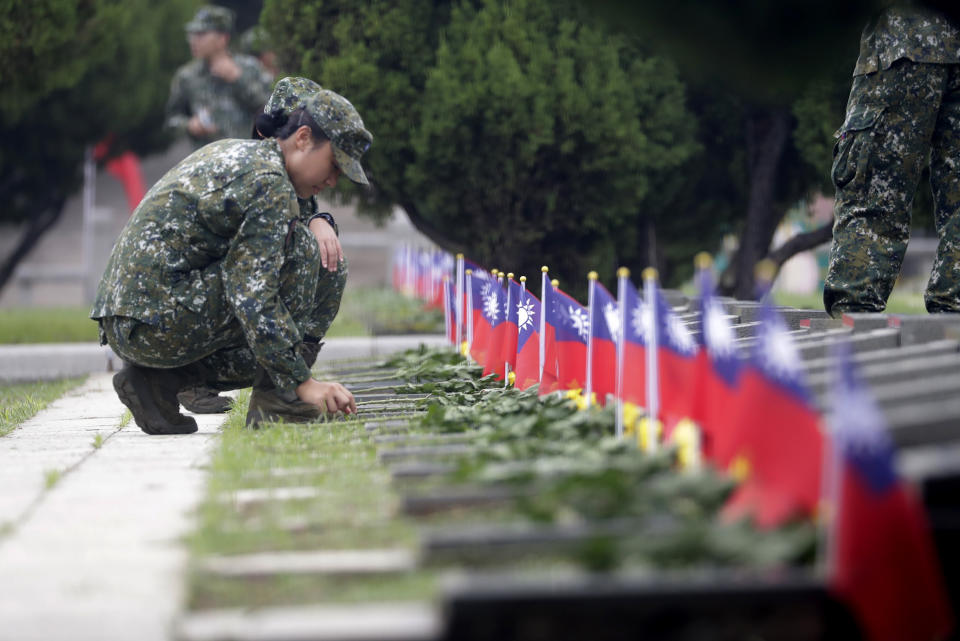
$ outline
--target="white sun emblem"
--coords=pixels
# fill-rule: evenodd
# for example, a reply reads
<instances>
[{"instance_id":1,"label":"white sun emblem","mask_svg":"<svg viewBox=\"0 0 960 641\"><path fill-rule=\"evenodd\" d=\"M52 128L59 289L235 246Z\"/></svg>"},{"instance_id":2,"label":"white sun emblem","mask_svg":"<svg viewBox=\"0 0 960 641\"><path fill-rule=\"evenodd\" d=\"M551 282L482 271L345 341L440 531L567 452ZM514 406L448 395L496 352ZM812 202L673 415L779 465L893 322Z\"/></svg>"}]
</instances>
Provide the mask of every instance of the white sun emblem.
<instances>
[{"instance_id":1,"label":"white sun emblem","mask_svg":"<svg viewBox=\"0 0 960 641\"><path fill-rule=\"evenodd\" d=\"M533 322L533 317L535 314L532 303L525 303L521 302L517 304L518 320L518 327L519 331L525 331Z\"/></svg>"},{"instance_id":2,"label":"white sun emblem","mask_svg":"<svg viewBox=\"0 0 960 641\"><path fill-rule=\"evenodd\" d=\"M631 310L631 324L634 334L641 337L646 341L650 335L653 323L653 315L648 310L646 305L642 302L638 301L637 305Z\"/></svg>"},{"instance_id":3,"label":"white sun emblem","mask_svg":"<svg viewBox=\"0 0 960 641\"><path fill-rule=\"evenodd\" d=\"M765 365L771 372L779 378L793 379L797 377L799 356L789 338L782 332L774 329L765 333L763 340L762 358Z\"/></svg>"},{"instance_id":4,"label":"white sun emblem","mask_svg":"<svg viewBox=\"0 0 960 641\"><path fill-rule=\"evenodd\" d=\"M586 313L583 309L568 306L568 317L571 325L582 339L588 337L590 326L589 319Z\"/></svg>"},{"instance_id":5,"label":"white sun emblem","mask_svg":"<svg viewBox=\"0 0 960 641\"><path fill-rule=\"evenodd\" d=\"M619 339L620 329L620 325L619 310L617 304L611 302L604 305L602 312L609 332L611 336L615 341Z\"/></svg>"},{"instance_id":6,"label":"white sun emblem","mask_svg":"<svg viewBox=\"0 0 960 641\"><path fill-rule=\"evenodd\" d=\"M499 313L499 301L491 283L483 286L482 295L483 299L484 315L491 320L497 320Z\"/></svg>"},{"instance_id":7,"label":"white sun emblem","mask_svg":"<svg viewBox=\"0 0 960 641\"><path fill-rule=\"evenodd\" d=\"M692 336L684 325L677 316L670 314L668 317L667 330L672 341L683 354L691 354L696 351L696 344Z\"/></svg>"},{"instance_id":8,"label":"white sun emblem","mask_svg":"<svg viewBox=\"0 0 960 641\"><path fill-rule=\"evenodd\" d=\"M707 339L708 348L713 355L725 357L734 354L734 337L732 329L724 317L722 311L716 303L711 301L705 312L705 331Z\"/></svg>"}]
</instances>

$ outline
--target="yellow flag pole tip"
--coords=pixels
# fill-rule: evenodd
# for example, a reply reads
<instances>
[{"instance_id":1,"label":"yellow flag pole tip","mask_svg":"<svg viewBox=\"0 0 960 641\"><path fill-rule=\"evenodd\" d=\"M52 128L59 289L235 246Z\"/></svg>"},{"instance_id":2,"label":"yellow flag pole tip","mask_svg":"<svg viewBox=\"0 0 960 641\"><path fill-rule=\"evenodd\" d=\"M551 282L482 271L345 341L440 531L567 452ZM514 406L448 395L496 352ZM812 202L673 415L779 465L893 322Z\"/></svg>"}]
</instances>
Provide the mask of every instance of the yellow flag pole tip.
<instances>
[{"instance_id":1,"label":"yellow flag pole tip","mask_svg":"<svg viewBox=\"0 0 960 641\"><path fill-rule=\"evenodd\" d=\"M709 269L712 265L713 261L711 255L706 252L699 252L695 257L694 261L697 269Z\"/></svg>"},{"instance_id":2,"label":"yellow flag pole tip","mask_svg":"<svg viewBox=\"0 0 960 641\"><path fill-rule=\"evenodd\" d=\"M520 280L521 283L525 283L527 279L527 277L525 276L521 276L519 280Z\"/></svg>"},{"instance_id":3,"label":"yellow flag pole tip","mask_svg":"<svg viewBox=\"0 0 960 641\"><path fill-rule=\"evenodd\" d=\"M652 267L648 267L643 270L642 275L643 280L656 280L658 277L658 273L656 269Z\"/></svg>"},{"instance_id":4,"label":"yellow flag pole tip","mask_svg":"<svg viewBox=\"0 0 960 641\"><path fill-rule=\"evenodd\" d=\"M497 268L493 268L491 271L491 275L496 276L499 274L499 270Z\"/></svg>"},{"instance_id":5,"label":"yellow flag pole tip","mask_svg":"<svg viewBox=\"0 0 960 641\"><path fill-rule=\"evenodd\" d=\"M464 254L462 253L457 253L456 256L457 259L462 259L464 258Z\"/></svg>"},{"instance_id":6,"label":"yellow flag pole tip","mask_svg":"<svg viewBox=\"0 0 960 641\"><path fill-rule=\"evenodd\" d=\"M617 274L618 278L629 278L630 274L630 272L629 268L625 267L621 267L617 270Z\"/></svg>"},{"instance_id":7,"label":"yellow flag pole tip","mask_svg":"<svg viewBox=\"0 0 960 641\"><path fill-rule=\"evenodd\" d=\"M758 279L770 282L773 280L776 273L776 264L772 261L768 259L765 259L756 264L755 271L755 275Z\"/></svg>"},{"instance_id":8,"label":"yellow flag pole tip","mask_svg":"<svg viewBox=\"0 0 960 641\"><path fill-rule=\"evenodd\" d=\"M588 274L588 279L594 281L598 280L598 273L595 271L590 271Z\"/></svg>"},{"instance_id":9,"label":"yellow flag pole tip","mask_svg":"<svg viewBox=\"0 0 960 641\"><path fill-rule=\"evenodd\" d=\"M555 279L551 280L551 285L554 287L558 287L559 285L559 281L558 279Z\"/></svg>"},{"instance_id":10,"label":"yellow flag pole tip","mask_svg":"<svg viewBox=\"0 0 960 641\"><path fill-rule=\"evenodd\" d=\"M514 273L510 272L512 273L507 273L506 277L509 279L513 279L514 277Z\"/></svg>"},{"instance_id":11,"label":"yellow flag pole tip","mask_svg":"<svg viewBox=\"0 0 960 641\"><path fill-rule=\"evenodd\" d=\"M472 275L472 269L466 269L465 272L465 274L470 275Z\"/></svg>"},{"instance_id":12,"label":"yellow flag pole tip","mask_svg":"<svg viewBox=\"0 0 960 641\"><path fill-rule=\"evenodd\" d=\"M548 266L545 265L541 267L541 272L543 273L547 273L549 270Z\"/></svg>"}]
</instances>

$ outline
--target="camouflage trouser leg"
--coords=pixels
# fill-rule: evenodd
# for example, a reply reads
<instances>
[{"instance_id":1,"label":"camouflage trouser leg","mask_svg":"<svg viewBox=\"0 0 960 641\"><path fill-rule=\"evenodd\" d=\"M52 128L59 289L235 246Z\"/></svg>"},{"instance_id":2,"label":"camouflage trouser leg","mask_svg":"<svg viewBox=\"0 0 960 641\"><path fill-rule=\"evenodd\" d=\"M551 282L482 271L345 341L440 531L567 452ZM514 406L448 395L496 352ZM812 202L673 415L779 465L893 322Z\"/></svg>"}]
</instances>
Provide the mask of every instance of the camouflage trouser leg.
<instances>
[{"instance_id":1,"label":"camouflage trouser leg","mask_svg":"<svg viewBox=\"0 0 960 641\"><path fill-rule=\"evenodd\" d=\"M883 311L901 266L909 235L912 201L922 169L927 160L950 70L948 65L914 63L902 58L886 70L855 77L848 102L846 118L835 147L832 176L836 191L835 220L829 270L825 281L824 302L826 310L835 316L848 311Z\"/></svg>"},{"instance_id":2,"label":"camouflage trouser leg","mask_svg":"<svg viewBox=\"0 0 960 641\"><path fill-rule=\"evenodd\" d=\"M926 306L929 312L960 312L960 65L950 65L949 70L931 145L930 172L935 211L935 223L939 239L939 245L925 295Z\"/></svg>"},{"instance_id":3,"label":"camouflage trouser leg","mask_svg":"<svg viewBox=\"0 0 960 641\"><path fill-rule=\"evenodd\" d=\"M148 324L132 318L115 316L101 319L101 328L112 349L123 359L145 367L170 368L196 363L209 377L205 384L220 391L252 386L258 367L258 363L244 336L241 326L229 310L222 288L222 282L214 273L218 267L210 266L210 277L203 278L207 309L195 311L182 306L159 326ZM281 268L279 297L289 311L302 335L313 335L322 338L338 309L346 277L346 264L342 264L338 272L331 273L320 268L318 254L305 242L315 243L314 237L304 228L294 235L294 247Z\"/></svg>"}]
</instances>

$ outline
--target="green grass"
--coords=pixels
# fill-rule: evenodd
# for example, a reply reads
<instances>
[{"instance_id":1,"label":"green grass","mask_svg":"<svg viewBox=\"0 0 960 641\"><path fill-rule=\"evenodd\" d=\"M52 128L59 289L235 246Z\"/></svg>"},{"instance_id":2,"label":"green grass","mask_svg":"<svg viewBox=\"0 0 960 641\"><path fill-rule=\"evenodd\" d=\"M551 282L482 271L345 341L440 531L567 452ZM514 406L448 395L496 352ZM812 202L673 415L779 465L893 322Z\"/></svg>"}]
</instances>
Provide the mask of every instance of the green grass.
<instances>
[{"instance_id":1,"label":"green grass","mask_svg":"<svg viewBox=\"0 0 960 641\"><path fill-rule=\"evenodd\" d=\"M89 318L90 307L85 306L67 307L8 308L0 309L0 344L71 342L93 342L98 340L97 324Z\"/></svg>"},{"instance_id":2,"label":"green grass","mask_svg":"<svg viewBox=\"0 0 960 641\"><path fill-rule=\"evenodd\" d=\"M7 434L67 391L80 385L86 378L72 378L51 382L44 382L4 385L0 387L0 436Z\"/></svg>"},{"instance_id":3,"label":"green grass","mask_svg":"<svg viewBox=\"0 0 960 641\"><path fill-rule=\"evenodd\" d=\"M328 338L358 336L367 336L373 334L443 332L443 314L436 310L425 310L421 302L407 298L389 289L366 287L352 287L348 286L344 293L340 311L326 334ZM98 340L97 324L89 319L90 308L86 306L65 307L7 308L0 310L0 344L25 344L63 342L94 342Z\"/></svg>"},{"instance_id":4,"label":"green grass","mask_svg":"<svg viewBox=\"0 0 960 641\"><path fill-rule=\"evenodd\" d=\"M386 470L377 464L375 448L360 421L335 421L305 425L273 425L250 431L243 425L249 393L243 391L229 417L211 463L207 497L198 512L198 527L188 540L194 562L208 555L227 555L274 551L413 547L416 542L413 524L396 515L397 501ZM254 580L226 579L201 572L195 565L190 578L189 602L191 608L252 607L276 604L424 599L434 594L434 576L428 571L382 577L357 577L279 576ZM317 498L240 504L235 500L240 490L312 486L318 491ZM295 469L293 474L278 475L276 471Z\"/></svg>"},{"instance_id":5,"label":"green grass","mask_svg":"<svg viewBox=\"0 0 960 641\"><path fill-rule=\"evenodd\" d=\"M895 288L890 297L885 312L895 314L927 314L922 293L912 292L901 289ZM779 292L774 292L774 299L778 304L807 309L823 310L822 290L812 294L791 294Z\"/></svg>"}]
</instances>

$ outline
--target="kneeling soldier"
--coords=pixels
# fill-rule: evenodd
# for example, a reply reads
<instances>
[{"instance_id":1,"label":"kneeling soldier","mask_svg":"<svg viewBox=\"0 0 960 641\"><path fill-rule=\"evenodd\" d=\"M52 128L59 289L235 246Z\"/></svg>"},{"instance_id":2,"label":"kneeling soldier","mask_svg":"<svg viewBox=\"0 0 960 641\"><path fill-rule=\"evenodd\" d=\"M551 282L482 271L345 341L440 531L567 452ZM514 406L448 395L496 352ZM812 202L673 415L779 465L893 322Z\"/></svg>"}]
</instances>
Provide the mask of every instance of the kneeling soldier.
<instances>
[{"instance_id":1,"label":"kneeling soldier","mask_svg":"<svg viewBox=\"0 0 960 641\"><path fill-rule=\"evenodd\" d=\"M314 381L309 372L321 338L336 311L345 278L345 266L310 229L328 223L325 219L307 221L302 218L314 196L326 187L334 187L340 174L364 185L367 181L359 161L373 138L348 100L329 90L316 90L288 110L276 109L257 122L264 140L224 140L207 145L178 164L151 188L117 241L100 284L91 317L99 321L101 337L126 363L114 379L114 388L143 431L153 434L187 434L197 430L194 419L180 413L176 394L198 386L221 391L254 386L248 425L264 420L310 421L327 412L356 412L353 395L339 383ZM323 270L323 262L337 266L335 271Z\"/></svg>"}]
</instances>

